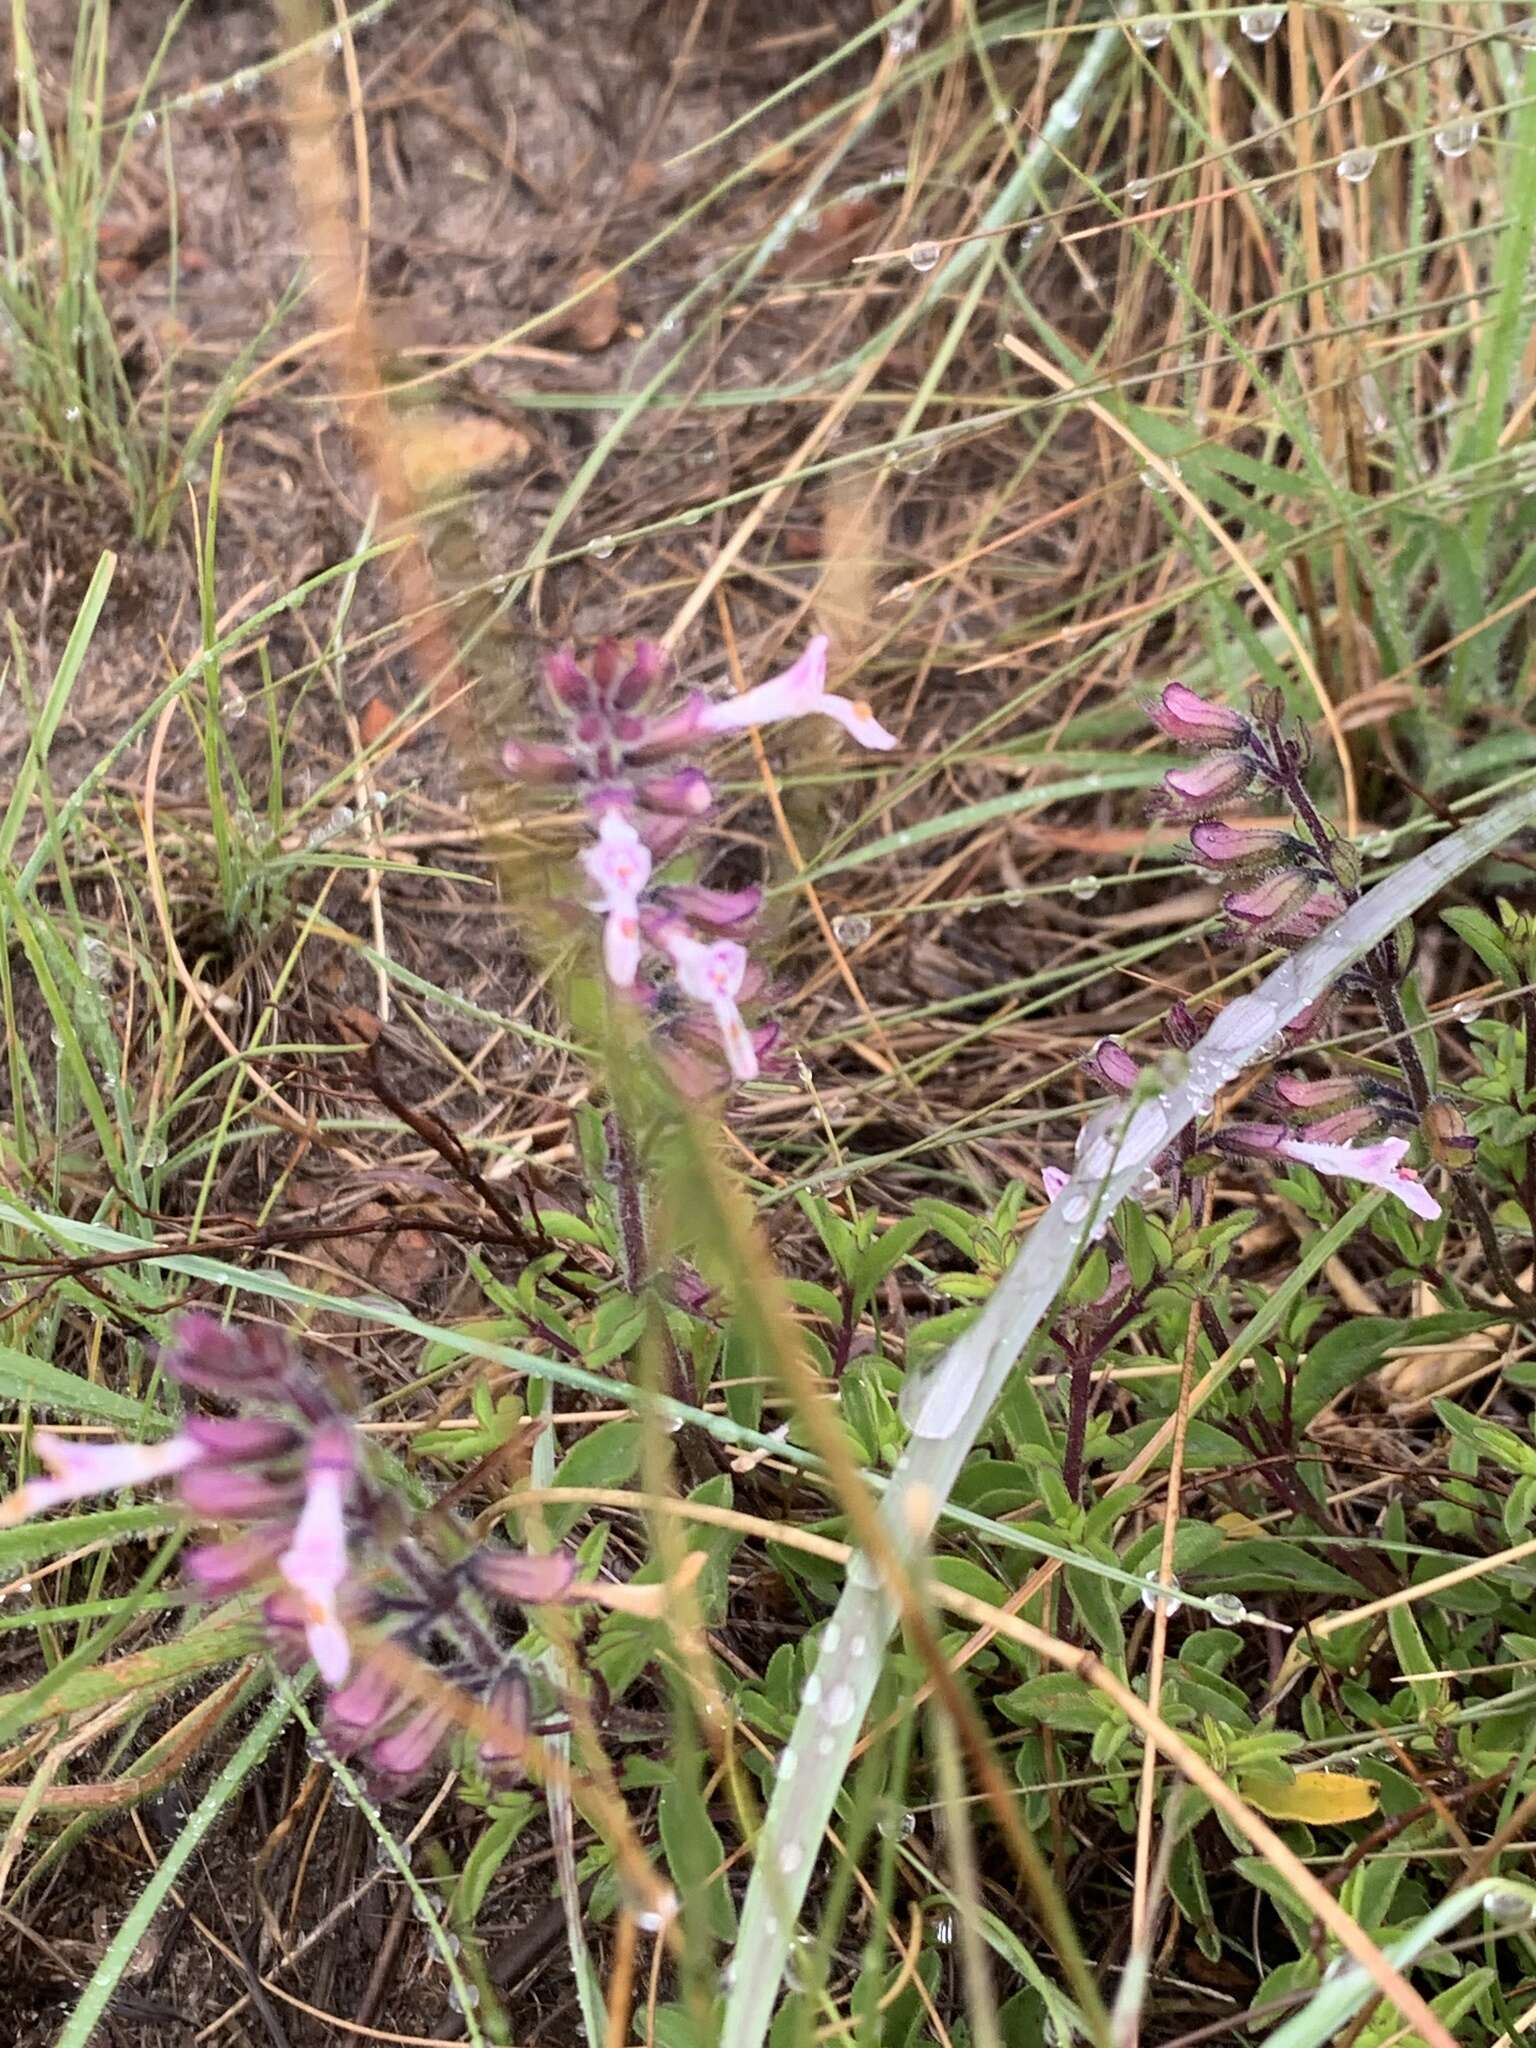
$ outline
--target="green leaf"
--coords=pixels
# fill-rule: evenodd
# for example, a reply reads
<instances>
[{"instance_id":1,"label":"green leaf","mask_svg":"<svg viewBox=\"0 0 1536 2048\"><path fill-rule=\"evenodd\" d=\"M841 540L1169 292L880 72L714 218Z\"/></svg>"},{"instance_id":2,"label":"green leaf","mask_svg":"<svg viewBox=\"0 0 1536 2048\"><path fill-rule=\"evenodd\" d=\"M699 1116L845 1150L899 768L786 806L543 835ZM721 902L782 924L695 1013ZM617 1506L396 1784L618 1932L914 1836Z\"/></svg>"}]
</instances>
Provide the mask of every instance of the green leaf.
<instances>
[{"instance_id":1,"label":"green leaf","mask_svg":"<svg viewBox=\"0 0 1536 2048\"><path fill-rule=\"evenodd\" d=\"M666 1857L679 1896L687 1909L703 1907L711 1934L724 1942L735 1938L737 1916L723 1876L724 1849L693 1775L677 1773L662 1792L658 1802L658 1824Z\"/></svg>"},{"instance_id":2,"label":"green leaf","mask_svg":"<svg viewBox=\"0 0 1536 2048\"><path fill-rule=\"evenodd\" d=\"M1505 946L1499 927L1484 913L1472 907L1458 906L1441 911L1441 919L1471 949L1483 965L1509 988L1518 987L1521 978Z\"/></svg>"},{"instance_id":3,"label":"green leaf","mask_svg":"<svg viewBox=\"0 0 1536 2048\"><path fill-rule=\"evenodd\" d=\"M573 1445L556 1470L556 1486L606 1489L627 1487L638 1468L641 1451L641 1427L635 1420L617 1419L602 1423ZM557 1537L562 1536L588 1511L579 1504L554 1504L547 1510L548 1525Z\"/></svg>"},{"instance_id":4,"label":"green leaf","mask_svg":"<svg viewBox=\"0 0 1536 2048\"><path fill-rule=\"evenodd\" d=\"M1303 1429L1329 1402L1380 1366L1388 1350L1403 1342L1408 1325L1396 1319L1356 1317L1329 1332L1312 1348L1295 1376L1293 1398L1296 1425Z\"/></svg>"},{"instance_id":5,"label":"green leaf","mask_svg":"<svg viewBox=\"0 0 1536 2048\"><path fill-rule=\"evenodd\" d=\"M159 1423L163 1420L148 1405L10 1347L0 1347L0 1399L44 1408L53 1413L87 1416L123 1424L136 1433L148 1422Z\"/></svg>"}]
</instances>

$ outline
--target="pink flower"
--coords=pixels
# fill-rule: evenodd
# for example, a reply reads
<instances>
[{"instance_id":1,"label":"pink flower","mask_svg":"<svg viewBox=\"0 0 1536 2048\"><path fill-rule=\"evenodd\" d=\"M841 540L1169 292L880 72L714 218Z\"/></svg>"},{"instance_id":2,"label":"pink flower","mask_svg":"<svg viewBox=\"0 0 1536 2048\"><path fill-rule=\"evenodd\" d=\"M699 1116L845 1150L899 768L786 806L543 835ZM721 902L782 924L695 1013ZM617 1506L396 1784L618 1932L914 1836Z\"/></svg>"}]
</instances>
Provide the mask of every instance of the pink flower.
<instances>
[{"instance_id":1,"label":"pink flower","mask_svg":"<svg viewBox=\"0 0 1536 2048\"><path fill-rule=\"evenodd\" d=\"M1309 1166L1319 1173L1348 1178L1384 1189L1403 1202L1412 1212L1430 1221L1442 1214L1440 1205L1424 1186L1416 1173L1401 1164L1410 1146L1405 1138L1387 1138L1370 1145L1348 1145L1313 1142L1287 1136L1275 1149L1282 1156Z\"/></svg>"},{"instance_id":2,"label":"pink flower","mask_svg":"<svg viewBox=\"0 0 1536 2048\"><path fill-rule=\"evenodd\" d=\"M633 986L641 953L639 898L651 875L652 855L627 817L616 806L604 809L598 828L598 844L580 853L581 865L599 894L593 907L604 913L604 960L609 979L618 987L627 988Z\"/></svg>"},{"instance_id":3,"label":"pink flower","mask_svg":"<svg viewBox=\"0 0 1536 2048\"><path fill-rule=\"evenodd\" d=\"M754 1079L760 1069L753 1035L744 1025L737 1004L749 961L745 948L733 940L720 940L706 944L696 939L679 924L665 924L657 932L657 942L672 960L681 992L711 1012L733 1075L740 1080Z\"/></svg>"},{"instance_id":4,"label":"pink flower","mask_svg":"<svg viewBox=\"0 0 1536 2048\"><path fill-rule=\"evenodd\" d=\"M1221 1149L1287 1159L1310 1167L1320 1174L1351 1179L1381 1188L1397 1197L1412 1211L1430 1221L1439 1218L1442 1209L1413 1170L1401 1165L1410 1145L1404 1138L1387 1138L1365 1145L1310 1140L1292 1135L1283 1125L1268 1123L1232 1125L1220 1134Z\"/></svg>"},{"instance_id":5,"label":"pink flower","mask_svg":"<svg viewBox=\"0 0 1536 2048\"><path fill-rule=\"evenodd\" d=\"M33 1447L48 1469L48 1477L30 1479L0 1505L0 1527L10 1526L52 1507L185 1472L210 1454L185 1432L157 1444L80 1441L40 1429L33 1438Z\"/></svg>"},{"instance_id":6,"label":"pink flower","mask_svg":"<svg viewBox=\"0 0 1536 2048\"><path fill-rule=\"evenodd\" d=\"M1116 1093L1129 1094L1136 1086L1140 1078L1141 1069L1134 1057L1114 1038L1106 1037L1097 1042L1093 1050L1079 1062L1087 1074Z\"/></svg>"},{"instance_id":7,"label":"pink flower","mask_svg":"<svg viewBox=\"0 0 1536 2048\"><path fill-rule=\"evenodd\" d=\"M728 701L706 703L699 714L698 729L708 734L732 732L816 713L831 717L861 745L881 751L896 747L898 738L879 725L868 702L851 700L828 693L826 686L827 637L817 635L790 669Z\"/></svg>"},{"instance_id":8,"label":"pink flower","mask_svg":"<svg viewBox=\"0 0 1536 2048\"><path fill-rule=\"evenodd\" d=\"M1224 747L1245 736L1249 729L1246 720L1226 707L1209 702L1179 682L1167 684L1158 698L1145 707L1150 718L1166 735L1182 745L1193 747Z\"/></svg>"},{"instance_id":9,"label":"pink flower","mask_svg":"<svg viewBox=\"0 0 1536 2048\"><path fill-rule=\"evenodd\" d=\"M348 1575L348 1559L345 1512L355 1473L355 1445L348 1425L334 1421L317 1429L309 1446L304 1505L289 1546L277 1562L281 1575L303 1604L306 1642L319 1672L328 1684L336 1687L346 1678L352 1660L347 1632L338 1612L338 1595Z\"/></svg>"},{"instance_id":10,"label":"pink flower","mask_svg":"<svg viewBox=\"0 0 1536 2048\"><path fill-rule=\"evenodd\" d=\"M440 1744L453 1728L452 1716L438 1704L424 1704L392 1731L374 1743L369 1754L370 1766L389 1780L402 1784L415 1778L427 1767Z\"/></svg>"},{"instance_id":11,"label":"pink flower","mask_svg":"<svg viewBox=\"0 0 1536 2048\"><path fill-rule=\"evenodd\" d=\"M1203 813L1213 810L1245 793L1253 778L1253 767L1241 753L1223 752L1214 754L1192 766L1171 771L1163 778L1162 788L1169 807L1177 811Z\"/></svg>"},{"instance_id":12,"label":"pink flower","mask_svg":"<svg viewBox=\"0 0 1536 2048\"><path fill-rule=\"evenodd\" d=\"M516 1604L543 1605L561 1601L569 1591L575 1575L575 1559L562 1549L539 1553L508 1550L483 1549L473 1554L467 1567L476 1585L487 1594Z\"/></svg>"},{"instance_id":13,"label":"pink flower","mask_svg":"<svg viewBox=\"0 0 1536 2048\"><path fill-rule=\"evenodd\" d=\"M1069 1183L1071 1176L1066 1170L1046 1164L1041 1170L1046 1199L1048 1204L1054 1203Z\"/></svg>"},{"instance_id":14,"label":"pink flower","mask_svg":"<svg viewBox=\"0 0 1536 2048\"><path fill-rule=\"evenodd\" d=\"M1279 829L1237 828L1217 820L1204 820L1194 825L1190 833L1191 850L1201 863L1218 868L1232 866L1257 867L1279 855L1299 851L1299 842L1291 835Z\"/></svg>"}]
</instances>

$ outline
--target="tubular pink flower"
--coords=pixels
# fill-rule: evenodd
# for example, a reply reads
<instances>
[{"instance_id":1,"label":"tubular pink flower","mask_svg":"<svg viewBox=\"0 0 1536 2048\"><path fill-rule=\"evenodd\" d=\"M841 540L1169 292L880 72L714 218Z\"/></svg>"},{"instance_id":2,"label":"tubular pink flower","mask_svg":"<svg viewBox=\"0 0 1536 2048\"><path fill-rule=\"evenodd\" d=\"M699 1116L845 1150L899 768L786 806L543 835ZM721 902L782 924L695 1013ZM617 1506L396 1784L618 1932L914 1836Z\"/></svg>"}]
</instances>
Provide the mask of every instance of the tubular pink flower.
<instances>
[{"instance_id":1,"label":"tubular pink flower","mask_svg":"<svg viewBox=\"0 0 1536 2048\"><path fill-rule=\"evenodd\" d=\"M541 784L568 783L578 779L581 768L580 760L569 748L553 743L509 739L502 746L502 765L508 775L524 782Z\"/></svg>"},{"instance_id":2,"label":"tubular pink flower","mask_svg":"<svg viewBox=\"0 0 1536 2048\"><path fill-rule=\"evenodd\" d=\"M1141 1070L1136 1060L1116 1039L1107 1037L1100 1040L1080 1063L1085 1073L1114 1092L1125 1094L1131 1092L1139 1082Z\"/></svg>"},{"instance_id":3,"label":"tubular pink flower","mask_svg":"<svg viewBox=\"0 0 1536 2048\"><path fill-rule=\"evenodd\" d=\"M80 1441L39 1430L32 1439L35 1450L48 1469L48 1476L30 1479L0 1505L0 1528L12 1525L55 1506L185 1472L208 1454L185 1433L156 1444Z\"/></svg>"},{"instance_id":4,"label":"tubular pink flower","mask_svg":"<svg viewBox=\"0 0 1536 2048\"><path fill-rule=\"evenodd\" d=\"M286 1546L292 1531L287 1523L277 1521L264 1523L227 1542L197 1545L183 1554L182 1567L208 1595L218 1596L251 1586L275 1571L278 1557Z\"/></svg>"},{"instance_id":5,"label":"tubular pink flower","mask_svg":"<svg viewBox=\"0 0 1536 2048\"><path fill-rule=\"evenodd\" d=\"M644 804L671 813L695 817L701 816L708 811L713 801L713 792L707 775L696 767L686 767L671 774L645 778L638 785L638 795Z\"/></svg>"},{"instance_id":6,"label":"tubular pink flower","mask_svg":"<svg viewBox=\"0 0 1536 2048\"><path fill-rule=\"evenodd\" d=\"M604 913L604 958L607 974L616 987L629 988L634 984L641 952L639 900L652 871L652 856L633 825L617 807L604 810L598 828L598 845L581 852L580 863L599 894L593 907Z\"/></svg>"},{"instance_id":7,"label":"tubular pink flower","mask_svg":"<svg viewBox=\"0 0 1536 2048\"><path fill-rule=\"evenodd\" d=\"M1190 846L1197 860L1205 865L1218 868L1234 866L1258 867L1279 855L1297 850L1298 843L1292 835L1278 829L1234 827L1213 818L1196 823L1190 831Z\"/></svg>"},{"instance_id":8,"label":"tubular pink flower","mask_svg":"<svg viewBox=\"0 0 1536 2048\"><path fill-rule=\"evenodd\" d=\"M484 1549L472 1555L468 1568L474 1583L484 1592L501 1599L523 1605L546 1605L563 1600L569 1592L575 1574L575 1560L563 1549L540 1553Z\"/></svg>"},{"instance_id":9,"label":"tubular pink flower","mask_svg":"<svg viewBox=\"0 0 1536 2048\"><path fill-rule=\"evenodd\" d=\"M1274 1076L1268 1084L1268 1094L1286 1109L1308 1115L1321 1114L1352 1105L1361 1099L1362 1083L1355 1075L1339 1075L1311 1081L1289 1073Z\"/></svg>"},{"instance_id":10,"label":"tubular pink flower","mask_svg":"<svg viewBox=\"0 0 1536 2048\"><path fill-rule=\"evenodd\" d=\"M1405 1138L1387 1138L1370 1145L1349 1145L1312 1142L1287 1135L1274 1148L1279 1155L1308 1166L1322 1174L1351 1179L1384 1189L1421 1217L1433 1221L1441 1215L1441 1206L1423 1185L1416 1173L1401 1164L1410 1146Z\"/></svg>"},{"instance_id":11,"label":"tubular pink flower","mask_svg":"<svg viewBox=\"0 0 1536 2048\"><path fill-rule=\"evenodd\" d=\"M366 1659L347 1683L332 1692L327 1702L325 1734L336 1748L344 1754L378 1729L400 1699L398 1688L378 1662Z\"/></svg>"},{"instance_id":12,"label":"tubular pink flower","mask_svg":"<svg viewBox=\"0 0 1536 2048\"><path fill-rule=\"evenodd\" d=\"M372 1746L368 1756L372 1767L388 1779L403 1782L415 1778L430 1762L434 1753L453 1726L451 1716L436 1704L421 1707L396 1730L383 1737Z\"/></svg>"},{"instance_id":13,"label":"tubular pink flower","mask_svg":"<svg viewBox=\"0 0 1536 2048\"><path fill-rule=\"evenodd\" d=\"M1245 890L1229 892L1222 900L1222 908L1234 924L1255 934L1271 931L1300 914L1314 892L1314 884L1307 878L1286 869Z\"/></svg>"},{"instance_id":14,"label":"tubular pink flower","mask_svg":"<svg viewBox=\"0 0 1536 2048\"><path fill-rule=\"evenodd\" d=\"M1041 1170L1046 1199L1048 1204L1055 1202L1070 1181L1071 1176L1066 1170L1046 1164Z\"/></svg>"},{"instance_id":15,"label":"tubular pink flower","mask_svg":"<svg viewBox=\"0 0 1536 2048\"><path fill-rule=\"evenodd\" d=\"M260 1470L231 1466L206 1457L179 1477L177 1492L182 1504L194 1515L212 1521L236 1520L277 1514L296 1505L301 1495L297 1479L277 1479Z\"/></svg>"},{"instance_id":16,"label":"tubular pink flower","mask_svg":"<svg viewBox=\"0 0 1536 2048\"><path fill-rule=\"evenodd\" d=\"M184 1424L184 1433L212 1459L240 1462L259 1462L290 1455L298 1449L301 1441L299 1432L288 1422L268 1417L218 1417L192 1416Z\"/></svg>"},{"instance_id":17,"label":"tubular pink flower","mask_svg":"<svg viewBox=\"0 0 1536 2048\"><path fill-rule=\"evenodd\" d=\"M513 1666L498 1674L485 1704L499 1725L481 1740L477 1752L480 1765L491 1775L512 1781L520 1776L532 1714L528 1683L522 1673Z\"/></svg>"},{"instance_id":18,"label":"tubular pink flower","mask_svg":"<svg viewBox=\"0 0 1536 2048\"><path fill-rule=\"evenodd\" d=\"M657 940L674 963L679 987L686 996L711 1011L733 1076L744 1081L757 1077L759 1064L753 1037L744 1024L737 1005L749 959L743 946L729 939L706 944L695 939L680 925L668 925L660 929Z\"/></svg>"},{"instance_id":19,"label":"tubular pink flower","mask_svg":"<svg viewBox=\"0 0 1536 2048\"><path fill-rule=\"evenodd\" d=\"M1145 706L1149 718L1167 735L1181 745L1193 747L1224 747L1245 736L1249 728L1246 720L1225 706L1209 702L1183 684L1175 682L1165 686L1159 697Z\"/></svg>"},{"instance_id":20,"label":"tubular pink flower","mask_svg":"<svg viewBox=\"0 0 1536 2048\"><path fill-rule=\"evenodd\" d=\"M1163 778L1163 790L1170 807L1185 812L1202 812L1216 808L1247 792L1254 771L1247 758L1240 753L1222 752L1192 766L1171 771Z\"/></svg>"},{"instance_id":21,"label":"tubular pink flower","mask_svg":"<svg viewBox=\"0 0 1536 2048\"><path fill-rule=\"evenodd\" d=\"M348 1575L348 1561L345 1512L355 1473L355 1448L350 1428L338 1421L315 1430L307 1458L305 1502L288 1548L278 1561L280 1573L303 1603L306 1639L311 1656L328 1685L337 1686L347 1677L351 1662L349 1639L338 1610L338 1595Z\"/></svg>"},{"instance_id":22,"label":"tubular pink flower","mask_svg":"<svg viewBox=\"0 0 1536 2048\"><path fill-rule=\"evenodd\" d=\"M826 636L816 636L790 669L728 701L706 703L698 719L701 731L715 734L737 731L817 713L831 717L861 745L880 751L896 747L898 738L880 726L867 702L845 699L826 690L826 662L828 643Z\"/></svg>"}]
</instances>

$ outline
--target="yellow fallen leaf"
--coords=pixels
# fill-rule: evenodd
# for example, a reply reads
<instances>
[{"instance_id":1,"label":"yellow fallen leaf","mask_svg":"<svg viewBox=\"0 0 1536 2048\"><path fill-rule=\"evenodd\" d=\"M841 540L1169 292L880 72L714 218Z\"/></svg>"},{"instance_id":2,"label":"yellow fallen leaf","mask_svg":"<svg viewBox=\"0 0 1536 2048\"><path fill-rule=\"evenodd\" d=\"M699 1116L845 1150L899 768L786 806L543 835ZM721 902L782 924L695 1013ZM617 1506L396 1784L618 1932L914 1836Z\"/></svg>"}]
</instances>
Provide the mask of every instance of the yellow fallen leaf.
<instances>
[{"instance_id":1,"label":"yellow fallen leaf","mask_svg":"<svg viewBox=\"0 0 1536 2048\"><path fill-rule=\"evenodd\" d=\"M1277 1773L1255 1772L1240 1778L1238 1788L1243 1799L1271 1819L1323 1825L1336 1825L1369 1817L1376 1809L1380 1788L1370 1780L1326 1771L1301 1771L1289 1779Z\"/></svg>"}]
</instances>

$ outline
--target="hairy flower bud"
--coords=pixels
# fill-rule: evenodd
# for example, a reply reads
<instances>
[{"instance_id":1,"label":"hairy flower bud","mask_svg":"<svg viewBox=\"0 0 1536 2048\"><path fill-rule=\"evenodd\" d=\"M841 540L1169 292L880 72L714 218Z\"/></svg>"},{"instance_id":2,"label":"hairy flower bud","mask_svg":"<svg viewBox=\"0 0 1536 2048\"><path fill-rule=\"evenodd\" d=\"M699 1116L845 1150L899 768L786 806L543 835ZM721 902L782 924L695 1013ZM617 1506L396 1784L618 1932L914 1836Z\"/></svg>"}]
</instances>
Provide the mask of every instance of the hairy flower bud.
<instances>
[{"instance_id":1,"label":"hairy flower bud","mask_svg":"<svg viewBox=\"0 0 1536 2048\"><path fill-rule=\"evenodd\" d=\"M1244 795L1253 781L1255 770L1247 756L1234 752L1221 752L1187 768L1172 770L1163 779L1161 789L1164 806L1173 812L1197 816L1205 815Z\"/></svg>"},{"instance_id":2,"label":"hairy flower bud","mask_svg":"<svg viewBox=\"0 0 1536 2048\"><path fill-rule=\"evenodd\" d=\"M1160 695L1145 706L1147 714L1164 733L1181 745L1192 748L1227 748L1246 737L1250 729L1248 721L1227 707L1205 699L1181 683L1173 682L1165 686Z\"/></svg>"},{"instance_id":3,"label":"hairy flower bud","mask_svg":"<svg viewBox=\"0 0 1536 2048\"><path fill-rule=\"evenodd\" d=\"M1115 1038L1105 1037L1080 1062L1083 1071L1102 1086L1117 1094L1130 1094L1140 1079L1141 1069L1134 1057Z\"/></svg>"}]
</instances>

